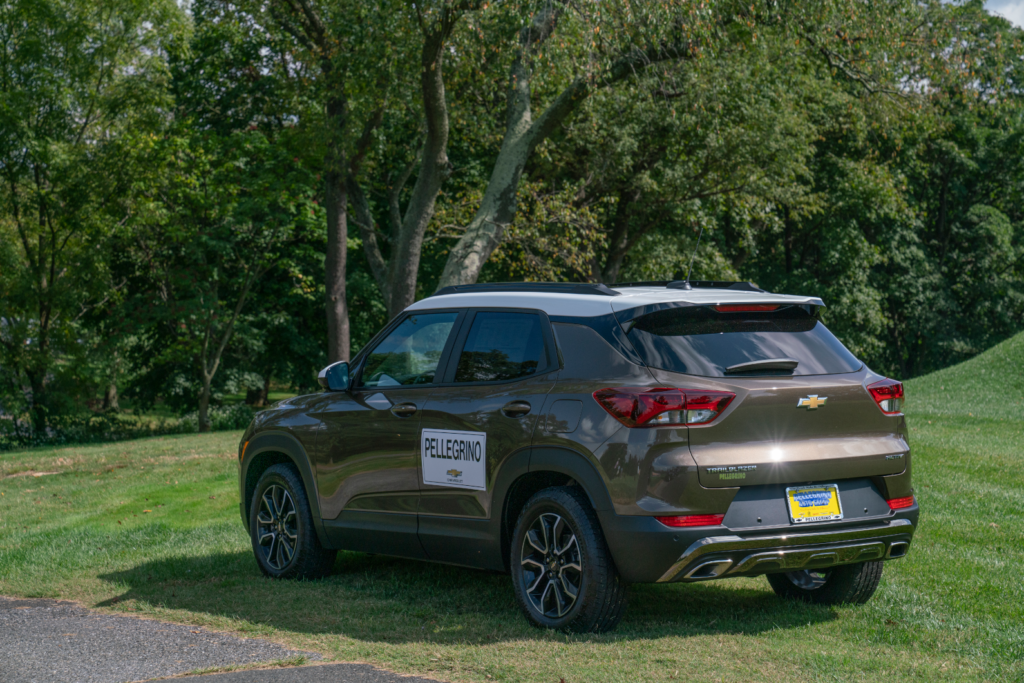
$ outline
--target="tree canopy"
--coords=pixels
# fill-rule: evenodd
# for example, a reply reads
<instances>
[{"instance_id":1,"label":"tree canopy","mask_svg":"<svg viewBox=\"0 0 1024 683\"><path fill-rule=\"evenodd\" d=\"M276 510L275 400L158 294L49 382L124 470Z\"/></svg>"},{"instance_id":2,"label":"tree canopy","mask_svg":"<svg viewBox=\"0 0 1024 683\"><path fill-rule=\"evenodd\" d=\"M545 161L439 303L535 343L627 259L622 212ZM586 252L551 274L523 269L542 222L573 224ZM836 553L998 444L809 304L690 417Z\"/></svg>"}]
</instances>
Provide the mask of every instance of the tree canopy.
<instances>
[{"instance_id":1,"label":"tree canopy","mask_svg":"<svg viewBox=\"0 0 1024 683\"><path fill-rule=\"evenodd\" d=\"M616 282L681 278L693 260L693 278L750 280L769 290L823 297L826 323L871 368L903 380L963 360L1024 329L1024 31L985 11L981 1L860 3L853 0L569 3L556 0L373 0L196 0L188 5L148 0L32 0L0 4L0 416L44 434L61 415L160 407L197 413L200 430L210 428L209 410L234 393L262 406L273 384L304 392L327 361L350 357L393 315L443 285L478 281L537 280Z\"/></svg>"}]
</instances>

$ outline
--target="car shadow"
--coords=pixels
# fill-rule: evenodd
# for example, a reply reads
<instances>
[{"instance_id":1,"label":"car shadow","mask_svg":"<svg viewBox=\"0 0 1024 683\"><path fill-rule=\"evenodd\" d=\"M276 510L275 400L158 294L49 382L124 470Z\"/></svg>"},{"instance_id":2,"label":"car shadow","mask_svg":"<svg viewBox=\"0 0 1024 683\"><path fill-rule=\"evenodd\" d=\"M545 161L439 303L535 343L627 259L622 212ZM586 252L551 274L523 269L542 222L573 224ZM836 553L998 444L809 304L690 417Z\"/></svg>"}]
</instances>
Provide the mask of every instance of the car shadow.
<instances>
[{"instance_id":1,"label":"car shadow","mask_svg":"<svg viewBox=\"0 0 1024 683\"><path fill-rule=\"evenodd\" d=\"M510 640L562 638L560 634L531 628L518 609L509 577L505 574L354 552L340 552L331 577L316 581L271 580L262 576L247 551L199 556L177 556L144 563L127 570L100 575L100 579L127 590L98 606L112 606L130 601L158 607L221 616L282 630L321 635L335 635L364 641L387 642L487 643ZM832 609L778 599L762 577L693 584L636 585L631 588L629 611L613 633L581 637L608 641L715 634L753 634L834 620Z\"/></svg>"}]
</instances>

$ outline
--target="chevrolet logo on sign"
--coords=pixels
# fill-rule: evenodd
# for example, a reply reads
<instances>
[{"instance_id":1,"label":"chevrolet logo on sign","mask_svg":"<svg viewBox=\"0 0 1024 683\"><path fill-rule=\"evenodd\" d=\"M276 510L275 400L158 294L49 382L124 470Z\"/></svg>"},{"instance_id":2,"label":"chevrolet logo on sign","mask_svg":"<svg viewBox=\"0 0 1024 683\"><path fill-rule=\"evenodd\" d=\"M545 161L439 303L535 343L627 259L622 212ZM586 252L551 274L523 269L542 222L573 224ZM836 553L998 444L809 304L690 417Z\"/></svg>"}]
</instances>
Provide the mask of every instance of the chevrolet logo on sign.
<instances>
[{"instance_id":1,"label":"chevrolet logo on sign","mask_svg":"<svg viewBox=\"0 0 1024 683\"><path fill-rule=\"evenodd\" d=\"M806 407L810 410L814 410L826 404L827 397L820 397L817 395L811 395L807 397L798 399L797 408Z\"/></svg>"},{"instance_id":2,"label":"chevrolet logo on sign","mask_svg":"<svg viewBox=\"0 0 1024 683\"><path fill-rule=\"evenodd\" d=\"M456 477L456 478L462 475L462 472L458 470L454 469L447 470L447 474L452 477Z\"/></svg>"}]
</instances>

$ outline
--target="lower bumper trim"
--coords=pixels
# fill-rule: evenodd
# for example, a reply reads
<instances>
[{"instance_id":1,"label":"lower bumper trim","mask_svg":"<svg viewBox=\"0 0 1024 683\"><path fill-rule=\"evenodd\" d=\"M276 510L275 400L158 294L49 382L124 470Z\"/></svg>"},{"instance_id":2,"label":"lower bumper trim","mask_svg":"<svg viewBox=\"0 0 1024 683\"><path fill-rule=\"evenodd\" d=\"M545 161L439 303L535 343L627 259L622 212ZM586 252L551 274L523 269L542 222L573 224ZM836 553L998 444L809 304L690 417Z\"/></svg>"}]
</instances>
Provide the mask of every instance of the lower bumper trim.
<instances>
[{"instance_id":1,"label":"lower bumper trim","mask_svg":"<svg viewBox=\"0 0 1024 683\"><path fill-rule=\"evenodd\" d=\"M730 576L763 574L775 571L794 571L803 569L822 568L845 564L901 557L906 554L915 526L907 519L896 519L881 527L865 527L822 532L750 537L730 536L707 537L694 542L657 582L697 581Z\"/></svg>"}]
</instances>

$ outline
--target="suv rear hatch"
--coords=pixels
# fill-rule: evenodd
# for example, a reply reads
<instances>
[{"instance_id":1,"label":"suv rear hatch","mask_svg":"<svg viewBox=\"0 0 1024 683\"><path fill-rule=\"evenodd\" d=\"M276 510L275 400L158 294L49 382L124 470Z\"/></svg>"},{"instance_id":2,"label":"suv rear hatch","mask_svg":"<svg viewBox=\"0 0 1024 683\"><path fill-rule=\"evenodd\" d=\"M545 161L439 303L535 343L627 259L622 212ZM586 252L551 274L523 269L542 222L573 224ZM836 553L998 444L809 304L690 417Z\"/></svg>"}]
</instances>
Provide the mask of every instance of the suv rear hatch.
<instances>
[{"instance_id":1,"label":"suv rear hatch","mask_svg":"<svg viewBox=\"0 0 1024 683\"><path fill-rule=\"evenodd\" d=\"M711 423L689 427L689 445L699 469L699 480L704 487L730 487L765 484L820 482L900 473L905 469L909 447L903 436L902 415L885 415L865 386L881 378L865 368L817 318L816 306L773 304L668 307L631 320L627 336L662 386L688 389L728 391L737 395Z\"/></svg>"}]
</instances>

